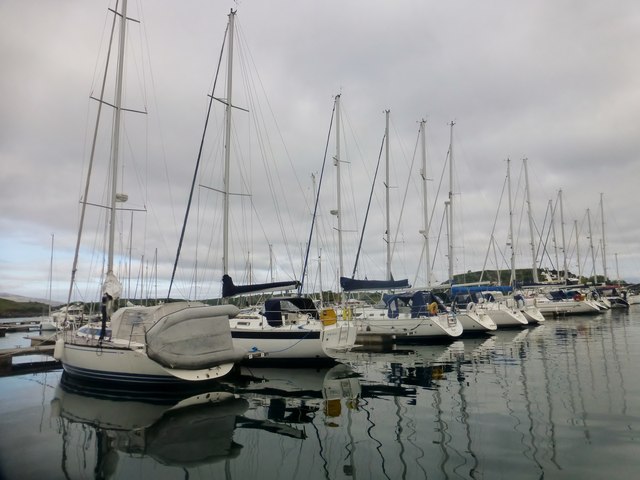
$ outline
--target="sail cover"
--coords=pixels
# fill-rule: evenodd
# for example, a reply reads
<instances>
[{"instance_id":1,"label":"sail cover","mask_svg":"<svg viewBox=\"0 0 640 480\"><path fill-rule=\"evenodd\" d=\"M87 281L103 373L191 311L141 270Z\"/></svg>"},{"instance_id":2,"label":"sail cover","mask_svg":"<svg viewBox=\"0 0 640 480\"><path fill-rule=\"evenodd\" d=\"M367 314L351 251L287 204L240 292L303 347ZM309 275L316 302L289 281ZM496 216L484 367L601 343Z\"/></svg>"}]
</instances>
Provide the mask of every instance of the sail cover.
<instances>
[{"instance_id":1,"label":"sail cover","mask_svg":"<svg viewBox=\"0 0 640 480\"><path fill-rule=\"evenodd\" d=\"M222 279L223 286L222 295L223 298L229 297L237 295L264 292L291 290L298 288L300 284L298 281L288 281L246 285L234 285L231 277L225 274Z\"/></svg>"},{"instance_id":2,"label":"sail cover","mask_svg":"<svg viewBox=\"0 0 640 480\"><path fill-rule=\"evenodd\" d=\"M452 295L465 294L479 292L489 292L494 291L501 292L505 294L509 293L513 290L511 286L504 286L482 285L476 286L453 286L451 289Z\"/></svg>"},{"instance_id":3,"label":"sail cover","mask_svg":"<svg viewBox=\"0 0 640 480\"><path fill-rule=\"evenodd\" d=\"M410 285L407 279L397 280L361 280L344 277L340 277L340 284L344 291L369 290L390 290L395 289L410 288Z\"/></svg>"},{"instance_id":4,"label":"sail cover","mask_svg":"<svg viewBox=\"0 0 640 480\"><path fill-rule=\"evenodd\" d=\"M102 293L106 294L115 300L120 298L122 291L122 286L118 279L112 272L108 272L104 281L102 288Z\"/></svg>"}]
</instances>

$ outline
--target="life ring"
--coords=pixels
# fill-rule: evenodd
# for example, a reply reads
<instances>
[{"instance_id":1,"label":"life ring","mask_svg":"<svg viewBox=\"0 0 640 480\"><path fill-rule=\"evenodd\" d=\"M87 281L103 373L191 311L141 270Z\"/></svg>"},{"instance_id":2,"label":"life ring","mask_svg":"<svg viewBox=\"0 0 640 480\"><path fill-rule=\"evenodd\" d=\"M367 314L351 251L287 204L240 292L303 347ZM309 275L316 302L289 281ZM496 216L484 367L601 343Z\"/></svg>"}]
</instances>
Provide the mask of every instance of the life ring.
<instances>
[{"instance_id":1,"label":"life ring","mask_svg":"<svg viewBox=\"0 0 640 480\"><path fill-rule=\"evenodd\" d=\"M430 315L437 315L438 313L438 306L437 302L433 302L428 305L428 310Z\"/></svg>"},{"instance_id":2,"label":"life ring","mask_svg":"<svg viewBox=\"0 0 640 480\"><path fill-rule=\"evenodd\" d=\"M469 302L467 305L466 310L469 312L473 312L475 310L476 306L477 305L473 302Z\"/></svg>"},{"instance_id":3,"label":"life ring","mask_svg":"<svg viewBox=\"0 0 640 480\"><path fill-rule=\"evenodd\" d=\"M573 298L574 301L581 301L582 299L581 300L581 295L578 293L576 293Z\"/></svg>"}]
</instances>

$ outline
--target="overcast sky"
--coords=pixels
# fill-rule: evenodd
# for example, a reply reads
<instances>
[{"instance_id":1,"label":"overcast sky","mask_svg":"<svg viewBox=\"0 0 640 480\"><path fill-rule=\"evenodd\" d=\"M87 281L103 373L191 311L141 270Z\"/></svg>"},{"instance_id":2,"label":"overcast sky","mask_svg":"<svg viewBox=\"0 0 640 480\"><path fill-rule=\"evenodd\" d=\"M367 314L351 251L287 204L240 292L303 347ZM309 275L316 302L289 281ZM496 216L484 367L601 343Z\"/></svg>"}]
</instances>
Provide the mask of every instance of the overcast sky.
<instances>
[{"instance_id":1,"label":"overcast sky","mask_svg":"<svg viewBox=\"0 0 640 480\"><path fill-rule=\"evenodd\" d=\"M561 248L563 232L570 271L587 275L603 273L602 243L609 277L640 281L639 163L640 87L640 3L633 1L372 1L193 1L185 2L130 0L128 16L143 22L129 24L126 108L148 111L147 115L126 113L123 143L128 208L147 211L124 215L120 247L132 251L132 277L137 276L143 256L148 276L157 253L159 295L164 295L172 267L229 10L237 7L238 55L234 104L252 111L235 110L237 155L252 166L240 166L231 183L235 196L231 274L240 283L249 262L256 282L268 280L270 263L276 279L300 278L302 254L310 232L314 174L318 178L328 148L308 285L318 287L318 264L323 268L322 288L335 290L338 267L335 217L328 212L336 208L335 133L328 134L336 95L341 93L344 273L350 277L385 127L385 110L389 110L391 228L394 238L393 275L419 285L425 282L421 257L422 203L418 122L426 119L431 252L436 282L447 278L446 229L441 227L449 183L447 151L452 120L454 171L454 272L501 268L508 268L508 201L505 183L508 157L511 161L512 215L517 268L531 266L530 237L524 199L523 158L528 158L529 182L537 248L547 247L542 266L563 265L563 252L554 249L548 204L555 206L556 245ZM52 233L54 237L53 298L66 300L93 129L100 87L114 1L4 1L0 3L1 114L0 119L0 292L47 299ZM180 297L217 296L220 290L220 194L199 186L173 296ZM363 242L357 277L385 277L384 154ZM220 103L214 102L200 184L221 189L219 150L223 112ZM106 140L98 146L90 203L103 202ZM86 280L102 263L101 256L86 258L96 234L87 230L78 277ZM95 300L98 287L84 285L73 292L76 299ZM557 192L562 188L564 226L562 230ZM89 207L90 226L104 209ZM255 114L269 127L259 131L251 118ZM113 102L113 88L109 81L104 100ZM256 98L243 95L248 84L257 91ZM593 234L588 238L588 208ZM241 80L244 68L253 76ZM131 223L135 232L129 243Z\"/></svg>"}]
</instances>

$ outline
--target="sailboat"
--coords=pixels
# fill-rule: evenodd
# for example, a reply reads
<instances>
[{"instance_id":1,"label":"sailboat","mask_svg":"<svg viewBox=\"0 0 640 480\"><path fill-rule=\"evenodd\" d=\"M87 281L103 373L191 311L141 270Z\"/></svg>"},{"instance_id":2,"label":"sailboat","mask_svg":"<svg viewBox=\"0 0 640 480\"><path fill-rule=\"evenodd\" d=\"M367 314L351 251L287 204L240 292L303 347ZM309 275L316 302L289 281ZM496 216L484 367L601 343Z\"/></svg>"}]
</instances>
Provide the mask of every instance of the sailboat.
<instances>
[{"instance_id":1,"label":"sailboat","mask_svg":"<svg viewBox=\"0 0 640 480\"><path fill-rule=\"evenodd\" d=\"M74 330L66 332L55 342L54 357L61 362L66 373L72 377L86 381L146 386L157 384L170 384L211 380L227 375L243 354L234 350L228 320L238 314L239 308L230 305L210 306L197 302L183 302L167 303L149 307L127 307L114 310L123 288L114 272L115 230L117 203L127 197L117 192L119 166L120 118L122 110L123 74L127 16L127 0L121 1L121 11L114 14L112 37L116 30L115 25L119 23L119 41L114 109L113 133L111 137L110 192L107 207L110 216L107 249L108 260L102 286L101 331L97 339L91 336L80 335ZM91 167L87 176L69 296L73 288L84 217L91 176ZM103 102L101 96L98 111L98 125Z\"/></svg>"},{"instance_id":2,"label":"sailboat","mask_svg":"<svg viewBox=\"0 0 640 480\"><path fill-rule=\"evenodd\" d=\"M290 362L321 363L333 363L335 355L353 347L356 339L356 330L353 322L338 321L335 309L318 309L311 298L294 294L269 298L261 304L242 309L237 315L229 316L230 330L234 348L238 351L247 353L243 362L256 363ZM298 288L300 283L296 281L275 282L243 285L235 285L229 271L229 240L230 182L232 112L235 107L232 101L234 36L236 11L231 10L227 30L227 89L225 99L219 100L225 105L224 140L224 200L222 274L222 297L224 302L237 296L276 291L285 292Z\"/></svg>"},{"instance_id":3,"label":"sailboat","mask_svg":"<svg viewBox=\"0 0 640 480\"><path fill-rule=\"evenodd\" d=\"M487 285L480 282L481 284L452 287L452 294L457 295L464 294L470 298L473 303L468 305L477 311L486 313L491 318L498 328L507 327L518 327L527 325L528 321L521 311L519 306L513 298L504 295L513 291L512 285L507 287ZM509 240L508 244L511 249L511 277L510 284L515 285L515 257L513 243L512 214L511 197L510 174L510 161L507 159L507 181L509 188Z\"/></svg>"},{"instance_id":4,"label":"sailboat","mask_svg":"<svg viewBox=\"0 0 640 480\"><path fill-rule=\"evenodd\" d=\"M388 291L381 296L383 304L374 306L358 302L347 303L343 309L343 317L354 318L358 324L358 341L370 342L374 340L416 341L429 339L459 337L463 331L462 325L452 311L448 309L441 298L428 289L409 290L408 280L394 280L391 271L391 250L389 198L389 110L386 110L385 142L386 160L386 212L387 278L383 280L365 280L345 277L341 277L340 282L344 292L367 291ZM425 223L425 237L427 227L429 223Z\"/></svg>"},{"instance_id":5,"label":"sailboat","mask_svg":"<svg viewBox=\"0 0 640 480\"><path fill-rule=\"evenodd\" d=\"M450 126L450 137L448 154L449 156L449 190L448 199L445 203L445 213L447 221L448 237L448 266L449 288L451 308L455 310L456 315L463 327L463 332L466 336L480 334L495 331L497 326L493 319L482 309L475 309L475 302L470 302L467 297L458 297L454 291L453 279L454 257L453 253L454 249L454 174L453 137L453 128L455 124L452 120Z\"/></svg>"},{"instance_id":6,"label":"sailboat","mask_svg":"<svg viewBox=\"0 0 640 480\"><path fill-rule=\"evenodd\" d=\"M45 318L44 315L40 323L39 331L55 331L59 329L59 325L52 316L51 306L52 298L52 293L51 295L52 287L53 263L54 241L54 236L52 233L51 238L51 251L49 273L48 315Z\"/></svg>"}]
</instances>

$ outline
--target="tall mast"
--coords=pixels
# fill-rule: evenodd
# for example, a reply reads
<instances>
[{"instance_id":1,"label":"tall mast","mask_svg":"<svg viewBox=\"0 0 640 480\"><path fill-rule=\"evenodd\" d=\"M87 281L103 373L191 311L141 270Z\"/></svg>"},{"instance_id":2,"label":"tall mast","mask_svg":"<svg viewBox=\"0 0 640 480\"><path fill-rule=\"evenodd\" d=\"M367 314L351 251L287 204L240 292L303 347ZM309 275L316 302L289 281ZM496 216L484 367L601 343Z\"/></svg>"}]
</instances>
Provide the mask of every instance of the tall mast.
<instances>
[{"instance_id":1,"label":"tall mast","mask_svg":"<svg viewBox=\"0 0 640 480\"><path fill-rule=\"evenodd\" d=\"M602 247L603 263L604 277L603 282L607 283L607 273L606 252L605 229L604 211L603 206L603 193L600 193L600 211L601 215L602 235Z\"/></svg>"},{"instance_id":2,"label":"tall mast","mask_svg":"<svg viewBox=\"0 0 640 480\"><path fill-rule=\"evenodd\" d=\"M562 244L563 260L563 274L565 285L568 281L568 277L567 256L566 251L565 232L564 221L563 204L563 200L562 189L560 189L558 193L559 197L560 211L561 233Z\"/></svg>"},{"instance_id":3,"label":"tall mast","mask_svg":"<svg viewBox=\"0 0 640 480\"><path fill-rule=\"evenodd\" d=\"M448 246L449 271L448 273L450 286L453 282L453 244L454 246L453 237L454 214L453 201L453 179L454 175L453 158L453 126L456 124L451 120L450 125L449 161L449 186L450 188L448 196L448 227L449 225Z\"/></svg>"},{"instance_id":4,"label":"tall mast","mask_svg":"<svg viewBox=\"0 0 640 480\"><path fill-rule=\"evenodd\" d=\"M337 190L336 194L337 202L337 208L335 212L331 212L337 216L338 230L338 245L339 267L338 277L340 278L344 276L343 263L343 250L342 227L341 202L341 173L340 131L341 127L340 122L341 118L340 107L340 94L335 96L336 118L336 152L334 160L334 163L336 167L336 186Z\"/></svg>"},{"instance_id":5,"label":"tall mast","mask_svg":"<svg viewBox=\"0 0 640 480\"><path fill-rule=\"evenodd\" d=\"M49 289L48 306L49 318L51 315L52 292L53 265L54 245L54 235L52 232L51 237L51 253L50 258L49 281Z\"/></svg>"},{"instance_id":6,"label":"tall mast","mask_svg":"<svg viewBox=\"0 0 640 480\"><path fill-rule=\"evenodd\" d=\"M385 231L386 245L386 265L387 279L391 281L391 253L390 220L390 174L389 143L389 110L385 110L385 152L386 164L385 187L386 217L386 227Z\"/></svg>"},{"instance_id":7,"label":"tall mast","mask_svg":"<svg viewBox=\"0 0 640 480\"><path fill-rule=\"evenodd\" d=\"M430 259L429 236L429 223L428 206L427 183L427 166L426 143L426 121L423 119L420 124L422 159L422 168L421 172L423 195L423 224L424 228L422 232L424 237L425 252L426 280L426 286L431 287L431 266Z\"/></svg>"},{"instance_id":8,"label":"tall mast","mask_svg":"<svg viewBox=\"0 0 640 480\"><path fill-rule=\"evenodd\" d=\"M526 198L528 210L528 216L530 236L530 241L532 260L532 279L535 284L539 282L538 276L535 241L535 235L533 221L530 193L528 171L528 158L523 159L525 175L526 191Z\"/></svg>"},{"instance_id":9,"label":"tall mast","mask_svg":"<svg viewBox=\"0 0 640 480\"><path fill-rule=\"evenodd\" d=\"M122 5L122 11L120 15L120 21L119 44L117 70L116 82L114 127L112 135L112 158L110 211L108 246L107 275L113 275L116 212L117 185L118 181L120 129L122 105L123 75L125 50L127 11L127 1L123 0Z\"/></svg>"},{"instance_id":10,"label":"tall mast","mask_svg":"<svg viewBox=\"0 0 640 480\"><path fill-rule=\"evenodd\" d=\"M555 207L552 200L549 200L549 209L551 213L551 224L552 238L554 250L555 260L556 276L559 281L557 273L559 269L559 262L557 241L556 230L556 212Z\"/></svg>"},{"instance_id":11,"label":"tall mast","mask_svg":"<svg viewBox=\"0 0 640 480\"><path fill-rule=\"evenodd\" d=\"M507 157L507 177L508 195L509 217L509 234L511 254L510 257L510 265L511 269L510 280L510 286L515 287L516 274L515 269L515 251L514 247L513 226L513 213L511 191L510 159Z\"/></svg>"},{"instance_id":12,"label":"tall mast","mask_svg":"<svg viewBox=\"0 0 640 480\"><path fill-rule=\"evenodd\" d=\"M576 233L576 252L578 271L578 278L580 282L582 275L581 263L580 258L579 239L579 235L578 226L577 220L574 220L574 229Z\"/></svg>"},{"instance_id":13,"label":"tall mast","mask_svg":"<svg viewBox=\"0 0 640 480\"><path fill-rule=\"evenodd\" d=\"M86 210L96 149L98 132L100 123L104 96L111 57L111 48L114 36L115 27L118 15L115 13L113 19L107 56L97 109L96 119L88 166L84 191L82 198L78 233L76 239L76 243L70 283L67 300L67 304L70 304L77 271L80 247L84 225L84 221Z\"/></svg>"},{"instance_id":14,"label":"tall mast","mask_svg":"<svg viewBox=\"0 0 640 480\"><path fill-rule=\"evenodd\" d=\"M318 237L318 233L316 232L315 240L316 242L316 248L318 257L318 271L319 289L320 295L319 293L320 306L323 302L322 281L322 277L321 256L321 249ZM316 176L312 172L311 177L312 177L313 193L314 198L317 198L317 193Z\"/></svg>"},{"instance_id":15,"label":"tall mast","mask_svg":"<svg viewBox=\"0 0 640 480\"><path fill-rule=\"evenodd\" d=\"M229 16L228 45L227 82L227 88L225 110L225 131L224 174L224 193L223 240L223 274L228 274L229 266L229 260L228 256L229 248L229 211L230 189L229 180L231 141L231 126L233 71L234 22L235 20L235 11L231 10Z\"/></svg>"},{"instance_id":16,"label":"tall mast","mask_svg":"<svg viewBox=\"0 0 640 480\"><path fill-rule=\"evenodd\" d=\"M589 241L591 254L592 258L592 262L593 274L594 284L597 283L596 265L595 260L595 255L593 243L592 231L591 224L590 210L591 209L587 208L587 213L589 233Z\"/></svg>"}]
</instances>

